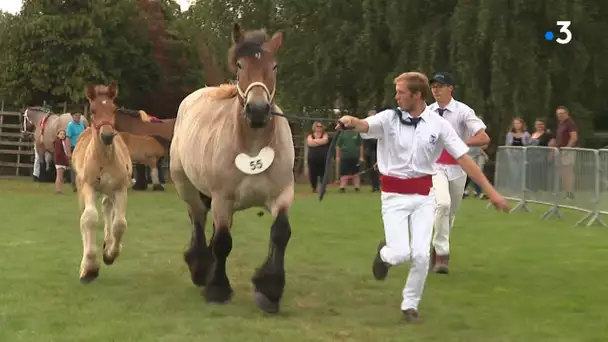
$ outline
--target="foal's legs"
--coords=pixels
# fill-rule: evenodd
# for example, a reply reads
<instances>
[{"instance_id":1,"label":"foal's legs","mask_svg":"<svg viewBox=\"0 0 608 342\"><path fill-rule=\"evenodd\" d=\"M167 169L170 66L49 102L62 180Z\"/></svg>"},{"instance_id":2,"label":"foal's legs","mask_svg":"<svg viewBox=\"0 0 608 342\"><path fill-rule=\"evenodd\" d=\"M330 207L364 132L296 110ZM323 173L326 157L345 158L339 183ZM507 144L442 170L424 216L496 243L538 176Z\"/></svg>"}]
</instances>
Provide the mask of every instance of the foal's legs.
<instances>
[{"instance_id":1,"label":"foal's legs","mask_svg":"<svg viewBox=\"0 0 608 342\"><path fill-rule=\"evenodd\" d=\"M214 231L210 244L214 259L206 284L204 291L204 295L207 301L211 303L225 303L232 297L233 291L226 273L226 260L232 249L232 239L230 231L232 223L233 208L234 204L233 201L214 195L211 204Z\"/></svg>"},{"instance_id":2,"label":"foal's legs","mask_svg":"<svg viewBox=\"0 0 608 342\"><path fill-rule=\"evenodd\" d=\"M279 310L279 303L282 296L285 285L285 281L284 258L287 245L291 235L291 229L288 217L287 212L293 201L294 193L293 186L288 186L270 207L272 214L275 219L271 227L270 242L270 249L266 261L255 273L252 278L255 289L255 298L257 306L266 313L277 313Z\"/></svg>"},{"instance_id":3,"label":"foal's legs","mask_svg":"<svg viewBox=\"0 0 608 342\"><path fill-rule=\"evenodd\" d=\"M127 199L127 189L125 188L118 191L114 194L114 200L111 209L111 238L104 241L104 245L103 260L106 265L111 265L119 255L121 248L121 242L127 227L126 215Z\"/></svg>"},{"instance_id":4,"label":"foal's legs","mask_svg":"<svg viewBox=\"0 0 608 342\"><path fill-rule=\"evenodd\" d=\"M99 265L97 261L96 232L96 227L98 220L98 214L95 203L95 193L92 187L87 184L82 184L81 182L80 198L82 214L80 220L80 228L82 236L83 248L83 255L80 267L80 281L83 283L89 283L96 279L99 273Z\"/></svg>"}]
</instances>

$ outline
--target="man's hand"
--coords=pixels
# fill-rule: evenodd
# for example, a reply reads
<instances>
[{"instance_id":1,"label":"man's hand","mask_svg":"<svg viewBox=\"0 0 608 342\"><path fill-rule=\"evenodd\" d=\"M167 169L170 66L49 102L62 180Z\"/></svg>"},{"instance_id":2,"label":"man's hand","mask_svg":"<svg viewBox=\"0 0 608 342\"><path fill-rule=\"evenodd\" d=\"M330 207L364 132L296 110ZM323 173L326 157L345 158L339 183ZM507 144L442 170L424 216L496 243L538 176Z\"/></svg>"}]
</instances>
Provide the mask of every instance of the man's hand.
<instances>
[{"instance_id":1,"label":"man's hand","mask_svg":"<svg viewBox=\"0 0 608 342\"><path fill-rule=\"evenodd\" d=\"M346 128L354 128L355 126L356 121L358 121L359 120L355 117L348 115L341 117L338 121L342 123ZM340 124L338 123L335 128L337 130L342 130L342 128Z\"/></svg>"},{"instance_id":2,"label":"man's hand","mask_svg":"<svg viewBox=\"0 0 608 342\"><path fill-rule=\"evenodd\" d=\"M499 194L497 193L490 196L489 195L489 199L492 204L495 208L499 210L507 213L510 211L510 207L507 200Z\"/></svg>"}]
</instances>

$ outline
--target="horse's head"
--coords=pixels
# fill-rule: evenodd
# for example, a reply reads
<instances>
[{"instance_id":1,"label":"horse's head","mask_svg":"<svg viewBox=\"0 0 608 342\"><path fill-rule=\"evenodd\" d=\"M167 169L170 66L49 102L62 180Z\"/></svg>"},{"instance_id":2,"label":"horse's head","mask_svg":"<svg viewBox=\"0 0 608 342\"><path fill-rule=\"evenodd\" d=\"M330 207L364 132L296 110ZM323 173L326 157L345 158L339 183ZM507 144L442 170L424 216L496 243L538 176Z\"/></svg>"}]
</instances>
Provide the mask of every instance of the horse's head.
<instances>
[{"instance_id":1,"label":"horse's head","mask_svg":"<svg viewBox=\"0 0 608 342\"><path fill-rule=\"evenodd\" d=\"M117 133L115 129L115 119L116 105L113 103L118 93L118 88L114 80L108 86L104 85L90 85L86 88L85 92L88 99L91 112L91 126L103 144L107 146L111 145Z\"/></svg>"},{"instance_id":2,"label":"horse's head","mask_svg":"<svg viewBox=\"0 0 608 342\"><path fill-rule=\"evenodd\" d=\"M229 65L236 74L237 82L236 86L240 100L244 107L244 115L252 128L260 128L266 126L272 116L271 112L276 88L277 65L276 54L282 43L282 34L277 31L269 41L265 30L259 30L244 32L238 24L234 24L232 34L233 44L229 51Z\"/></svg>"}]
</instances>

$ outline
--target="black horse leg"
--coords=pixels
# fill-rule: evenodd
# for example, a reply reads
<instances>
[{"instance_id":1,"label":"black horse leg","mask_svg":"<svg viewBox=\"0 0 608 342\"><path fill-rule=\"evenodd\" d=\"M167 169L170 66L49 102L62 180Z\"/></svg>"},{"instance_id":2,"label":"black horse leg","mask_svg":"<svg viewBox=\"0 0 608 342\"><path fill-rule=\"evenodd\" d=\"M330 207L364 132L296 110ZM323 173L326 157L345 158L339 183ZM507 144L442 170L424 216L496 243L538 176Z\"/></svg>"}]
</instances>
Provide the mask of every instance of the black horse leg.
<instances>
[{"instance_id":1,"label":"black horse leg","mask_svg":"<svg viewBox=\"0 0 608 342\"><path fill-rule=\"evenodd\" d=\"M208 274L206 286L203 291L204 296L209 303L226 303L232 298L233 291L226 273L226 261L232 249L232 238L230 230L232 221L232 213L233 203L229 201L217 201L215 198L212 203L212 214L214 222L214 232L210 244L212 253L214 257L214 261Z\"/></svg>"},{"instance_id":2,"label":"black horse leg","mask_svg":"<svg viewBox=\"0 0 608 342\"><path fill-rule=\"evenodd\" d=\"M286 211L282 210L278 214L271 227L270 242L270 248L269 253L265 262L255 273L252 279L255 289L255 297L256 303L260 309L267 313L277 313L279 310L279 303L282 296L285 285L285 279L284 260L286 248L291 235L291 228Z\"/></svg>"},{"instance_id":3,"label":"black horse leg","mask_svg":"<svg viewBox=\"0 0 608 342\"><path fill-rule=\"evenodd\" d=\"M134 190L147 190L147 186L146 169L145 165L141 164L137 163L139 164L135 164L135 168L134 172L135 176L135 183L132 188Z\"/></svg>"},{"instance_id":4,"label":"black horse leg","mask_svg":"<svg viewBox=\"0 0 608 342\"><path fill-rule=\"evenodd\" d=\"M213 258L211 251L207 245L205 233L205 222L207 214L211 204L211 198L200 194L200 197L205 208L196 208L200 210L197 216L190 209L189 214L192 226L192 234L189 248L184 253L184 259L188 266L190 271L192 282L198 286L205 286L207 275L213 262Z\"/></svg>"}]
</instances>

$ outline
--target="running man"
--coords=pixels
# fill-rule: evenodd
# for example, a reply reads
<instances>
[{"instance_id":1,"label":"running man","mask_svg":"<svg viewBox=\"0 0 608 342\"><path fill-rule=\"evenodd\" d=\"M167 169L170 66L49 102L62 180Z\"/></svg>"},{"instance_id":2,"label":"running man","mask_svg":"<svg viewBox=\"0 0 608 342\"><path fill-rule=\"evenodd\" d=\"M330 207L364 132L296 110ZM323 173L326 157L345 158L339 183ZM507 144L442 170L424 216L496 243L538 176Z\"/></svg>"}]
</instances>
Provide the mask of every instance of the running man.
<instances>
[{"instance_id":1,"label":"running man","mask_svg":"<svg viewBox=\"0 0 608 342\"><path fill-rule=\"evenodd\" d=\"M433 177L433 184L435 188L436 203L435 218L435 233L433 239L433 248L431 252L431 266L435 273L447 274L450 253L449 244L450 233L453 227L456 212L459 207L463 197L467 179L467 175L458 162L447 150L443 150L435 165L436 173ZM452 95L455 84L454 77L446 72L437 72L430 81L432 94L436 102L429 106L429 110L441 116L449 122L460 139L469 146L478 147L486 145L491 141L485 130L487 125L475 114L475 111L465 104L454 99Z\"/></svg>"},{"instance_id":2,"label":"running man","mask_svg":"<svg viewBox=\"0 0 608 342\"><path fill-rule=\"evenodd\" d=\"M372 269L375 279L382 280L386 278L390 267L411 261L411 265L403 293L402 312L408 322L419 321L419 304L429 270L430 248L433 230L435 206L432 177L435 173L434 164L444 147L453 156L467 173L486 193L492 204L500 210L507 212L509 208L507 201L496 191L472 159L467 153L469 149L458 136L449 122L430 110L425 103L425 98L430 92L428 79L424 74L416 72L408 72L398 76L394 81L396 92L395 98L400 108L386 110L362 120L352 116L343 116L338 120L346 127L360 133L363 139L377 139L377 162L381 177L382 218L384 225L385 240L378 245ZM335 129L342 129L338 123Z\"/></svg>"}]
</instances>

